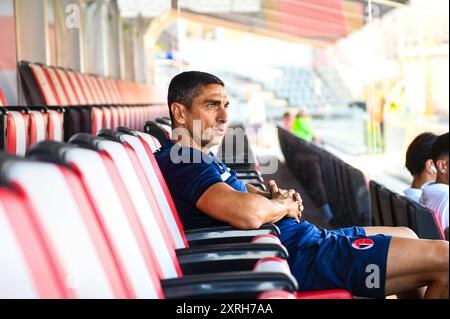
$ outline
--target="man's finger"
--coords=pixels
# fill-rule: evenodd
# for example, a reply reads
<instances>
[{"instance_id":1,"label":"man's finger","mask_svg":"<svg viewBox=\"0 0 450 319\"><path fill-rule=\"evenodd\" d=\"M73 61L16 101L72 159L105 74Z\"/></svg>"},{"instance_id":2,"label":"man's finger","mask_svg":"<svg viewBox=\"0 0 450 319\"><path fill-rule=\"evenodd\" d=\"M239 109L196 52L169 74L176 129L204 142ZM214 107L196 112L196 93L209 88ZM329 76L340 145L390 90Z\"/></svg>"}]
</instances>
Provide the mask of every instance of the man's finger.
<instances>
[{"instance_id":1,"label":"man's finger","mask_svg":"<svg viewBox=\"0 0 450 319\"><path fill-rule=\"evenodd\" d=\"M268 184L269 186L269 188L271 195L278 192L278 187L275 181L274 180L270 180Z\"/></svg>"},{"instance_id":2,"label":"man's finger","mask_svg":"<svg viewBox=\"0 0 450 319\"><path fill-rule=\"evenodd\" d=\"M301 197L299 193L295 193L294 196L294 200L300 203L301 203L303 202Z\"/></svg>"}]
</instances>

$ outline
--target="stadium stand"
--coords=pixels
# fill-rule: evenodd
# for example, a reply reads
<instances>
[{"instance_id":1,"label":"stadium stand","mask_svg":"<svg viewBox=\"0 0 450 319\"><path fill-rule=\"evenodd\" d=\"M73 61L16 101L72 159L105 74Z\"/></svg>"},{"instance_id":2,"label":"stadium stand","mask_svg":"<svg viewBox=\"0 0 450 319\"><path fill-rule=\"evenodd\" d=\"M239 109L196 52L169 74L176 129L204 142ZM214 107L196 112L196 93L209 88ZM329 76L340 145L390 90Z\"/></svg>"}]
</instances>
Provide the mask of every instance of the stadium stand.
<instances>
[{"instance_id":1,"label":"stadium stand","mask_svg":"<svg viewBox=\"0 0 450 319\"><path fill-rule=\"evenodd\" d=\"M289 107L306 107L313 115L322 107L329 105L337 105L342 106L347 105L353 100L352 96L347 87L335 69L329 66L325 66L318 65L311 69L291 66L277 68L284 74L280 77L275 79L263 81L262 84L266 90L274 91L276 97L287 100Z\"/></svg>"}]
</instances>

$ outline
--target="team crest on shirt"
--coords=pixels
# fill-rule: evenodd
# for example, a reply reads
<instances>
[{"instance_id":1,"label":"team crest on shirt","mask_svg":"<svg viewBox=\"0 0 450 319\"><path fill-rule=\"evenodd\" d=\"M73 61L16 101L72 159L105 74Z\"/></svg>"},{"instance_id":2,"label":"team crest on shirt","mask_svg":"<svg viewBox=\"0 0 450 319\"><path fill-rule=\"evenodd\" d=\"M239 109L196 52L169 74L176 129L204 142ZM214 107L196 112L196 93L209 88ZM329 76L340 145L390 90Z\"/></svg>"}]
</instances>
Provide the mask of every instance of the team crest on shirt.
<instances>
[{"instance_id":1,"label":"team crest on shirt","mask_svg":"<svg viewBox=\"0 0 450 319\"><path fill-rule=\"evenodd\" d=\"M352 246L352 247L358 250L366 250L371 249L374 245L374 241L368 238L363 238L353 241Z\"/></svg>"}]
</instances>

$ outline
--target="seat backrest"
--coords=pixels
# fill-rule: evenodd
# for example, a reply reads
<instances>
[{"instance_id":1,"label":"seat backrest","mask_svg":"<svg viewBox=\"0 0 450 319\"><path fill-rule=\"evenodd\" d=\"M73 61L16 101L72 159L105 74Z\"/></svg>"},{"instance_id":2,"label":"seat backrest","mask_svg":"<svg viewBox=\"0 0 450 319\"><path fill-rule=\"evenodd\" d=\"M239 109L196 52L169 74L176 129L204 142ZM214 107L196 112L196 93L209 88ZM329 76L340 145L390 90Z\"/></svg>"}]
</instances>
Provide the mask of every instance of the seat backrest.
<instances>
[{"instance_id":1,"label":"seat backrest","mask_svg":"<svg viewBox=\"0 0 450 319\"><path fill-rule=\"evenodd\" d=\"M60 263L57 268L58 274L73 298L125 298L135 296L130 292L128 292L118 264L111 251L103 233L95 218L93 209L79 179L72 171L54 164L35 162L20 162L11 164L5 174L5 178L9 185L22 193L31 208L30 216L44 238L46 247L55 263Z\"/></svg>"},{"instance_id":2,"label":"seat backrest","mask_svg":"<svg viewBox=\"0 0 450 319\"><path fill-rule=\"evenodd\" d=\"M53 110L49 110L47 114L48 116L48 139L54 141L62 142L64 139L63 119L63 115L62 112Z\"/></svg>"},{"instance_id":3,"label":"seat backrest","mask_svg":"<svg viewBox=\"0 0 450 319\"><path fill-rule=\"evenodd\" d=\"M363 173L359 170L347 164L345 165L348 173L346 186L348 185L350 197L350 203L349 208L351 212L353 212L352 216L351 225L356 224L362 226L369 226L372 218L371 214L370 203L370 195L366 179Z\"/></svg>"},{"instance_id":4,"label":"seat backrest","mask_svg":"<svg viewBox=\"0 0 450 319\"><path fill-rule=\"evenodd\" d=\"M57 73L56 69L52 67L45 67L44 70L47 74L47 77L52 90L57 98L57 100L60 106L65 106L72 105L69 103L69 99L67 91L63 85L60 78Z\"/></svg>"},{"instance_id":5,"label":"seat backrest","mask_svg":"<svg viewBox=\"0 0 450 319\"><path fill-rule=\"evenodd\" d=\"M0 107L5 106L7 105L5 96L4 95L0 87Z\"/></svg>"},{"instance_id":6,"label":"seat backrest","mask_svg":"<svg viewBox=\"0 0 450 319\"><path fill-rule=\"evenodd\" d=\"M74 90L71 84L67 74L64 70L60 68L56 68L55 70L57 77L59 80L63 89L66 94L68 105L79 105L80 103L77 93Z\"/></svg>"},{"instance_id":7,"label":"seat backrest","mask_svg":"<svg viewBox=\"0 0 450 319\"><path fill-rule=\"evenodd\" d=\"M38 234L28 215L28 211L23 201L18 194L4 188L0 188L0 245L1 249L0 258L0 299L23 299L46 298L64 298L68 296L61 282L53 270L54 268Z\"/></svg>"},{"instance_id":8,"label":"seat backrest","mask_svg":"<svg viewBox=\"0 0 450 319\"><path fill-rule=\"evenodd\" d=\"M61 102L54 87L51 83L49 75L47 71L41 65L30 63L29 66L37 84L40 91L44 99L45 105L60 106Z\"/></svg>"},{"instance_id":9,"label":"seat backrest","mask_svg":"<svg viewBox=\"0 0 450 319\"><path fill-rule=\"evenodd\" d=\"M392 207L391 198L391 192L386 188L381 186L379 189L379 197L381 214L383 225L384 226L394 226L394 220Z\"/></svg>"},{"instance_id":10,"label":"seat backrest","mask_svg":"<svg viewBox=\"0 0 450 319\"><path fill-rule=\"evenodd\" d=\"M162 215L173 239L176 248L184 248L188 247L188 243L184 233L183 227L168 189L155 158L152 152L147 149L140 138L135 136L123 134L119 137L123 142L129 144L130 146L135 152L142 166L151 187L151 189L155 196L154 197L157 202ZM146 139L150 136L144 133L140 133L140 136L145 135L144 139Z\"/></svg>"},{"instance_id":11,"label":"seat backrest","mask_svg":"<svg viewBox=\"0 0 450 319\"><path fill-rule=\"evenodd\" d=\"M143 231L155 254L161 270L161 274L162 278L174 278L182 275L181 269L178 263L175 251L175 246L169 230L161 213L158 203L151 189L151 185L147 179L145 173L135 152L130 146L111 141L101 140L96 143L96 147L110 156L115 164L129 197L130 198Z\"/></svg>"},{"instance_id":12,"label":"seat backrest","mask_svg":"<svg viewBox=\"0 0 450 319\"><path fill-rule=\"evenodd\" d=\"M91 131L90 133L95 135L99 133L98 132L104 128L104 122L103 117L104 119L103 109L98 107L93 107L91 111L92 124Z\"/></svg>"},{"instance_id":13,"label":"seat backrest","mask_svg":"<svg viewBox=\"0 0 450 319\"><path fill-rule=\"evenodd\" d=\"M48 138L48 114L46 110L44 111L30 111L29 118L29 145L31 146L35 144Z\"/></svg>"},{"instance_id":14,"label":"seat backrest","mask_svg":"<svg viewBox=\"0 0 450 319\"><path fill-rule=\"evenodd\" d=\"M71 87L74 92L75 92L80 105L86 105L87 103L86 95L85 95L83 90L75 74L75 71L67 70L63 70L66 74Z\"/></svg>"},{"instance_id":15,"label":"seat backrest","mask_svg":"<svg viewBox=\"0 0 450 319\"><path fill-rule=\"evenodd\" d=\"M409 205L412 210L411 215L415 220L416 232L419 238L425 239L429 239L444 240L445 236L441 227L437 219L436 213L430 210L411 200L408 200Z\"/></svg>"},{"instance_id":16,"label":"seat backrest","mask_svg":"<svg viewBox=\"0 0 450 319\"><path fill-rule=\"evenodd\" d=\"M97 94L98 95L100 104L107 104L107 99L105 94L104 93L99 81L99 77L97 76L92 76L91 81L92 79L91 83L93 84L94 89Z\"/></svg>"},{"instance_id":17,"label":"seat backrest","mask_svg":"<svg viewBox=\"0 0 450 319\"><path fill-rule=\"evenodd\" d=\"M382 222L380 208L378 196L378 189L376 189L380 186L374 181L372 179L369 183L369 187L370 191L371 199L372 214L373 220L373 226L382 226Z\"/></svg>"},{"instance_id":18,"label":"seat backrest","mask_svg":"<svg viewBox=\"0 0 450 319\"><path fill-rule=\"evenodd\" d=\"M159 125L152 121L148 121L145 125L145 133L146 133L154 137L158 140L161 145L165 143L168 139L168 138L165 132Z\"/></svg>"},{"instance_id":19,"label":"seat backrest","mask_svg":"<svg viewBox=\"0 0 450 319\"><path fill-rule=\"evenodd\" d=\"M161 271L154 262L156 258L151 246L146 242L132 203L124 197L126 191L120 176L118 172L114 172L114 164L109 156L94 151L75 148L64 153L64 161L73 168L82 179L84 186L96 208L97 217L119 259L123 261L125 271L138 298L162 298L163 294L158 275Z\"/></svg>"},{"instance_id":20,"label":"seat backrest","mask_svg":"<svg viewBox=\"0 0 450 319\"><path fill-rule=\"evenodd\" d=\"M22 156L24 156L28 148L28 135L29 119L29 115L21 111L15 111L10 109L6 117L6 144L5 149L7 153Z\"/></svg>"},{"instance_id":21,"label":"seat backrest","mask_svg":"<svg viewBox=\"0 0 450 319\"><path fill-rule=\"evenodd\" d=\"M408 213L408 201L403 197L397 194L393 193L391 196L394 220L394 222L395 226L400 227L410 227L410 223Z\"/></svg>"}]
</instances>

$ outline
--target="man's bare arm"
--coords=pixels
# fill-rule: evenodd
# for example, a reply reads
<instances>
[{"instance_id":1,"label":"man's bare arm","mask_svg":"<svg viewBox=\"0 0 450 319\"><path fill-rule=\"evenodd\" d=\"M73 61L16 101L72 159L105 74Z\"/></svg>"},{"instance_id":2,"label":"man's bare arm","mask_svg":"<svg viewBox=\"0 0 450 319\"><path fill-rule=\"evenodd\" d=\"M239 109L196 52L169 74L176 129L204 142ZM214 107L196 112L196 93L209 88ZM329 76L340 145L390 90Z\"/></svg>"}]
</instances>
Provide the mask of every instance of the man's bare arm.
<instances>
[{"instance_id":1,"label":"man's bare arm","mask_svg":"<svg viewBox=\"0 0 450 319\"><path fill-rule=\"evenodd\" d=\"M217 183L212 186L201 196L196 205L199 210L214 218L227 223L239 229L256 229L267 223L274 223L280 220L285 216L295 218L300 215L298 202L293 199L291 194L287 193L278 195L271 199L265 197L258 194L239 192L235 190L225 183Z\"/></svg>"}]
</instances>

